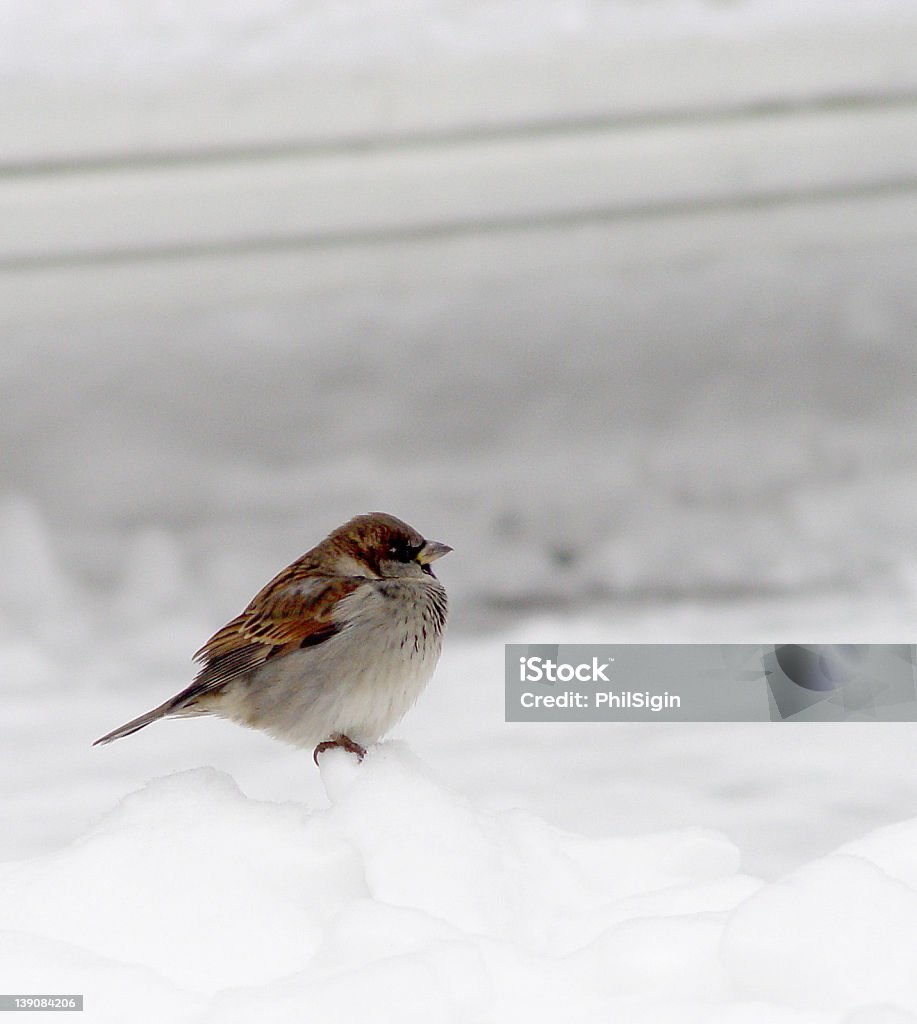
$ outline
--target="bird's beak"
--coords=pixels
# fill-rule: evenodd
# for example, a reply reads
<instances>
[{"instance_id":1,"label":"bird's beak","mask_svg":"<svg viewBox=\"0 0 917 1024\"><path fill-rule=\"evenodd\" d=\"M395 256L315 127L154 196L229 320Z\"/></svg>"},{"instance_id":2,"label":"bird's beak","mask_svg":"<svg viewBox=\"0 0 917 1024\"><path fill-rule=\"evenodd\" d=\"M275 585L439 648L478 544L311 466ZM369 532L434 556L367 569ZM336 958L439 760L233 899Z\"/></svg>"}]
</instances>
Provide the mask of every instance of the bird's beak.
<instances>
[{"instance_id":1,"label":"bird's beak","mask_svg":"<svg viewBox=\"0 0 917 1024\"><path fill-rule=\"evenodd\" d=\"M453 550L450 546L434 541L426 541L423 547L417 555L416 560L420 565L425 566L434 561L449 553Z\"/></svg>"}]
</instances>

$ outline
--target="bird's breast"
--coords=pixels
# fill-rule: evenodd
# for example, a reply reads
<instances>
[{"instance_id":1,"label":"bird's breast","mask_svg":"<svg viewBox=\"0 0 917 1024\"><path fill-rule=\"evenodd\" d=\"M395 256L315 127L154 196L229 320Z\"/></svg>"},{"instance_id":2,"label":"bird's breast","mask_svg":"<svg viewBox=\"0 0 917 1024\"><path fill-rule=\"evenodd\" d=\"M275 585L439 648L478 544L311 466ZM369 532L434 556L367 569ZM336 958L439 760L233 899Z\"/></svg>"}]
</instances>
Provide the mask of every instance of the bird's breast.
<instances>
[{"instance_id":1,"label":"bird's breast","mask_svg":"<svg viewBox=\"0 0 917 1024\"><path fill-rule=\"evenodd\" d=\"M244 714L227 714L297 745L310 746L340 731L363 745L375 742L400 720L424 689L439 659L447 611L445 592L438 580L420 581L373 580L341 601L335 620L340 632L322 643L267 662L252 679L244 698Z\"/></svg>"}]
</instances>

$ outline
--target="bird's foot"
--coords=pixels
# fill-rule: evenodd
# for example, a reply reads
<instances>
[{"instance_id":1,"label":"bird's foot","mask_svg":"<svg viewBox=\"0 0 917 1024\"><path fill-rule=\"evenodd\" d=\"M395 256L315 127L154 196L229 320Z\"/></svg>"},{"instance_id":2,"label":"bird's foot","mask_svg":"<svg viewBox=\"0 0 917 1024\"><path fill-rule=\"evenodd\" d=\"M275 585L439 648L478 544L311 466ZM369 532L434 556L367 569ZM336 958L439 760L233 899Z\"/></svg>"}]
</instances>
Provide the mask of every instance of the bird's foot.
<instances>
[{"instance_id":1,"label":"bird's foot","mask_svg":"<svg viewBox=\"0 0 917 1024\"><path fill-rule=\"evenodd\" d=\"M340 747L356 755L359 761L363 761L366 751L363 747L343 734L339 734L331 739L319 743L315 748L313 754L313 760L317 766L319 762L319 755L330 748Z\"/></svg>"}]
</instances>

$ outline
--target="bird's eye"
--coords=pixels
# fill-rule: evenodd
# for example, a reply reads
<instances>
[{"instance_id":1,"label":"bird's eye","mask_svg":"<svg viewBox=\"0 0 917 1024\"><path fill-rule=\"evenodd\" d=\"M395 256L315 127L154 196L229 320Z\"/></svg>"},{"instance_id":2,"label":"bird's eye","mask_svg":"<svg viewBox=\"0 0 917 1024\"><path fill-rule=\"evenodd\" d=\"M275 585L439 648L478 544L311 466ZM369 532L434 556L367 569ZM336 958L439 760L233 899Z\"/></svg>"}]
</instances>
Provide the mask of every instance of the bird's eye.
<instances>
[{"instance_id":1,"label":"bird's eye","mask_svg":"<svg viewBox=\"0 0 917 1024\"><path fill-rule=\"evenodd\" d=\"M387 550L389 558L396 561L408 563L412 561L423 546L422 544L416 547L412 545L406 539L391 542L388 546Z\"/></svg>"}]
</instances>

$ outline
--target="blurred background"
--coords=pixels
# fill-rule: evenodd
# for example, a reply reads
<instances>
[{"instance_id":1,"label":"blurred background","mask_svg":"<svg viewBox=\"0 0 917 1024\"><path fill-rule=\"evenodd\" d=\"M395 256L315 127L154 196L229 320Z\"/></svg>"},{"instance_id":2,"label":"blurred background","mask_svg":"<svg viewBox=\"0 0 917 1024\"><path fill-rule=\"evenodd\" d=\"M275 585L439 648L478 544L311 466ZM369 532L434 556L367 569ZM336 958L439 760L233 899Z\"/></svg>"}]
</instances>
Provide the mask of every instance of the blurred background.
<instances>
[{"instance_id":1,"label":"blurred background","mask_svg":"<svg viewBox=\"0 0 917 1024\"><path fill-rule=\"evenodd\" d=\"M851 737L821 726L755 728L785 776L750 759L748 729L504 726L501 718L503 641L908 642L917 610L917 348L917 10L909 0L593 0L449 3L444 0L259 0L248 4L37 0L0 6L0 433L0 677L5 695L3 796L17 823L0 855L20 856L68 839L135 781L205 759L225 764L258 796L310 795L307 764L223 723L167 724L100 753L87 742L186 684L190 654L273 574L353 513L383 508L456 548L440 572L453 598L451 641L438 682L401 733L471 794L499 805L519 803L580 831L705 822L741 835L760 869L775 871L851 831L917 810L910 727L865 728L841 796L812 788L777 843L766 808L783 781L795 795ZM748 778L719 793L724 762ZM607 781L625 774L627 791L606 798ZM571 770L567 787L550 783L560 763Z\"/></svg>"}]
</instances>

